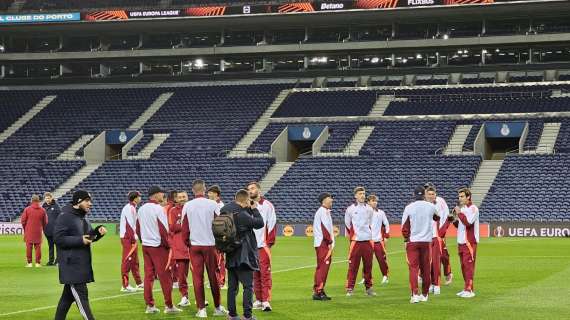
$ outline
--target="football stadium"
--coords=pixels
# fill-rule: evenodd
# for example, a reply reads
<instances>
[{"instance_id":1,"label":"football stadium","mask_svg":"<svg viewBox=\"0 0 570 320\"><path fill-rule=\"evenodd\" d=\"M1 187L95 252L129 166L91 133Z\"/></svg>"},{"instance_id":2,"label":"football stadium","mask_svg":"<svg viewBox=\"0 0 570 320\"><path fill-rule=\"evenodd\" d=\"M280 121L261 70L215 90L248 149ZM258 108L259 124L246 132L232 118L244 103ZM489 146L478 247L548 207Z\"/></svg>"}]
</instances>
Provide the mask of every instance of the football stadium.
<instances>
[{"instance_id":1,"label":"football stadium","mask_svg":"<svg viewBox=\"0 0 570 320\"><path fill-rule=\"evenodd\" d=\"M570 319L570 198L564 195L570 183L570 0L0 0L0 319L298 319Z\"/></svg>"}]
</instances>

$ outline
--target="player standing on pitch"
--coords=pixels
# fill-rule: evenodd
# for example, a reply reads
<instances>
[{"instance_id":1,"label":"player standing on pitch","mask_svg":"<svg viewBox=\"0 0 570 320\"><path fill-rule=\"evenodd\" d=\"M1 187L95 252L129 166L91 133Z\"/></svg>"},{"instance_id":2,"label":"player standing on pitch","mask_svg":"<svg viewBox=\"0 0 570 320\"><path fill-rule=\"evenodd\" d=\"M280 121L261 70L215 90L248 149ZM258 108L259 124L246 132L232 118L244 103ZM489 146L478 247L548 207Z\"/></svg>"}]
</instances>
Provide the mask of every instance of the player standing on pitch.
<instances>
[{"instance_id":1,"label":"player standing on pitch","mask_svg":"<svg viewBox=\"0 0 570 320\"><path fill-rule=\"evenodd\" d=\"M475 296L473 284L477 249L477 245L479 241L479 209L472 203L471 196L471 191L467 188L461 188L458 192L458 197L459 205L453 209L457 217L454 223L457 228L458 253L460 258L461 267L464 278L464 290L456 295L463 298L471 298Z\"/></svg>"}]
</instances>

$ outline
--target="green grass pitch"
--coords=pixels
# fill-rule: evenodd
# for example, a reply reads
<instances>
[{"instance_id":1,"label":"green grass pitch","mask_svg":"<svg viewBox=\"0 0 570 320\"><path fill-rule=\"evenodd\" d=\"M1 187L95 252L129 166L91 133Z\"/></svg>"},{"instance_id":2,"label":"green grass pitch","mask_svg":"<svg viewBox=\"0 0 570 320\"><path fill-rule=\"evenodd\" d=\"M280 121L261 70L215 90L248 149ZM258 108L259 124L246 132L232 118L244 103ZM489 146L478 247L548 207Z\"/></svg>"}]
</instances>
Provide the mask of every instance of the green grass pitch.
<instances>
[{"instance_id":1,"label":"green grass pitch","mask_svg":"<svg viewBox=\"0 0 570 320\"><path fill-rule=\"evenodd\" d=\"M390 239L388 243L388 257L391 270L390 284L379 286L380 272L376 262L374 266L375 287L378 297L366 297L362 286L357 286L354 297L344 297L344 286L347 269L347 240L342 237L338 237L326 290L333 300L329 302L311 301L311 292L315 260L312 238L291 238L279 237L273 251L273 313L255 312L258 319L507 319L570 319L570 239L483 239L478 248L475 283L476 298L462 299L455 296L463 285L457 257L455 239L448 239L454 277L454 282L449 286L443 286L441 296L430 296L429 302L413 305L409 304L408 272L404 256L402 239ZM52 319L62 288L58 281L57 267L25 268L25 247L21 237L3 236L0 241L0 319ZM182 319L193 318L196 311L195 303L179 315L145 315L142 293L120 294L120 249L118 235L109 235L93 246L93 257L96 282L89 285L89 292L93 311L97 319ZM76 307L72 306L68 319L81 319ZM158 307L162 310L164 306L161 293L157 291L155 295ZM172 295L175 302L179 301L180 295L176 289ZM43 244L43 264L46 260L47 244ZM210 318L213 310L211 305L207 310ZM222 301L226 306L225 289ZM207 298L211 303L212 299L207 290ZM160 287L155 281L155 291Z\"/></svg>"}]
</instances>

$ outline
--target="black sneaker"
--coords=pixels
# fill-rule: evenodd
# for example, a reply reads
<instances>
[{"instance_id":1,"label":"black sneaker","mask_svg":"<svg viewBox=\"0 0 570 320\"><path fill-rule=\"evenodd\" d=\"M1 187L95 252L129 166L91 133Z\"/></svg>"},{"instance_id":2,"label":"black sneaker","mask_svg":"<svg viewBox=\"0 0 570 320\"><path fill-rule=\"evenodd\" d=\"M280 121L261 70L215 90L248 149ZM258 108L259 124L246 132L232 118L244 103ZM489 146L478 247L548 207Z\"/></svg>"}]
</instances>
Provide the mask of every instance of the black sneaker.
<instances>
[{"instance_id":1,"label":"black sneaker","mask_svg":"<svg viewBox=\"0 0 570 320\"><path fill-rule=\"evenodd\" d=\"M330 298L324 291L321 293L322 299L322 300L329 301L333 299L331 298Z\"/></svg>"},{"instance_id":2,"label":"black sneaker","mask_svg":"<svg viewBox=\"0 0 570 320\"><path fill-rule=\"evenodd\" d=\"M323 294L321 293L314 293L312 297L312 299L318 301L322 301L323 299Z\"/></svg>"}]
</instances>

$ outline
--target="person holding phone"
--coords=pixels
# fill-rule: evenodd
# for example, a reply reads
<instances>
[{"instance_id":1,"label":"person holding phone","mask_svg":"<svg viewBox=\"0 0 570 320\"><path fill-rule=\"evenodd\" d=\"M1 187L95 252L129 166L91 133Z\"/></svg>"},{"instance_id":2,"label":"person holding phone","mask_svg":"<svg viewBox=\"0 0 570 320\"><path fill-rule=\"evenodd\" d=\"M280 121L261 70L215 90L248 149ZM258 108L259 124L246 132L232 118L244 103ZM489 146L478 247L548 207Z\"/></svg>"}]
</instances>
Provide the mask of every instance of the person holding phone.
<instances>
[{"instance_id":1,"label":"person holding phone","mask_svg":"<svg viewBox=\"0 0 570 320\"><path fill-rule=\"evenodd\" d=\"M64 289L58 304L54 320L64 320L72 303L76 303L83 318L87 320L95 319L90 308L88 297L87 283L94 282L94 278L92 266L91 244L101 239L108 232L102 224L93 229L87 217L92 205L92 197L87 191L79 190L73 194L71 203L64 207L56 222L54 234L54 240L57 247L58 256L59 276L60 283L64 285Z\"/></svg>"}]
</instances>

